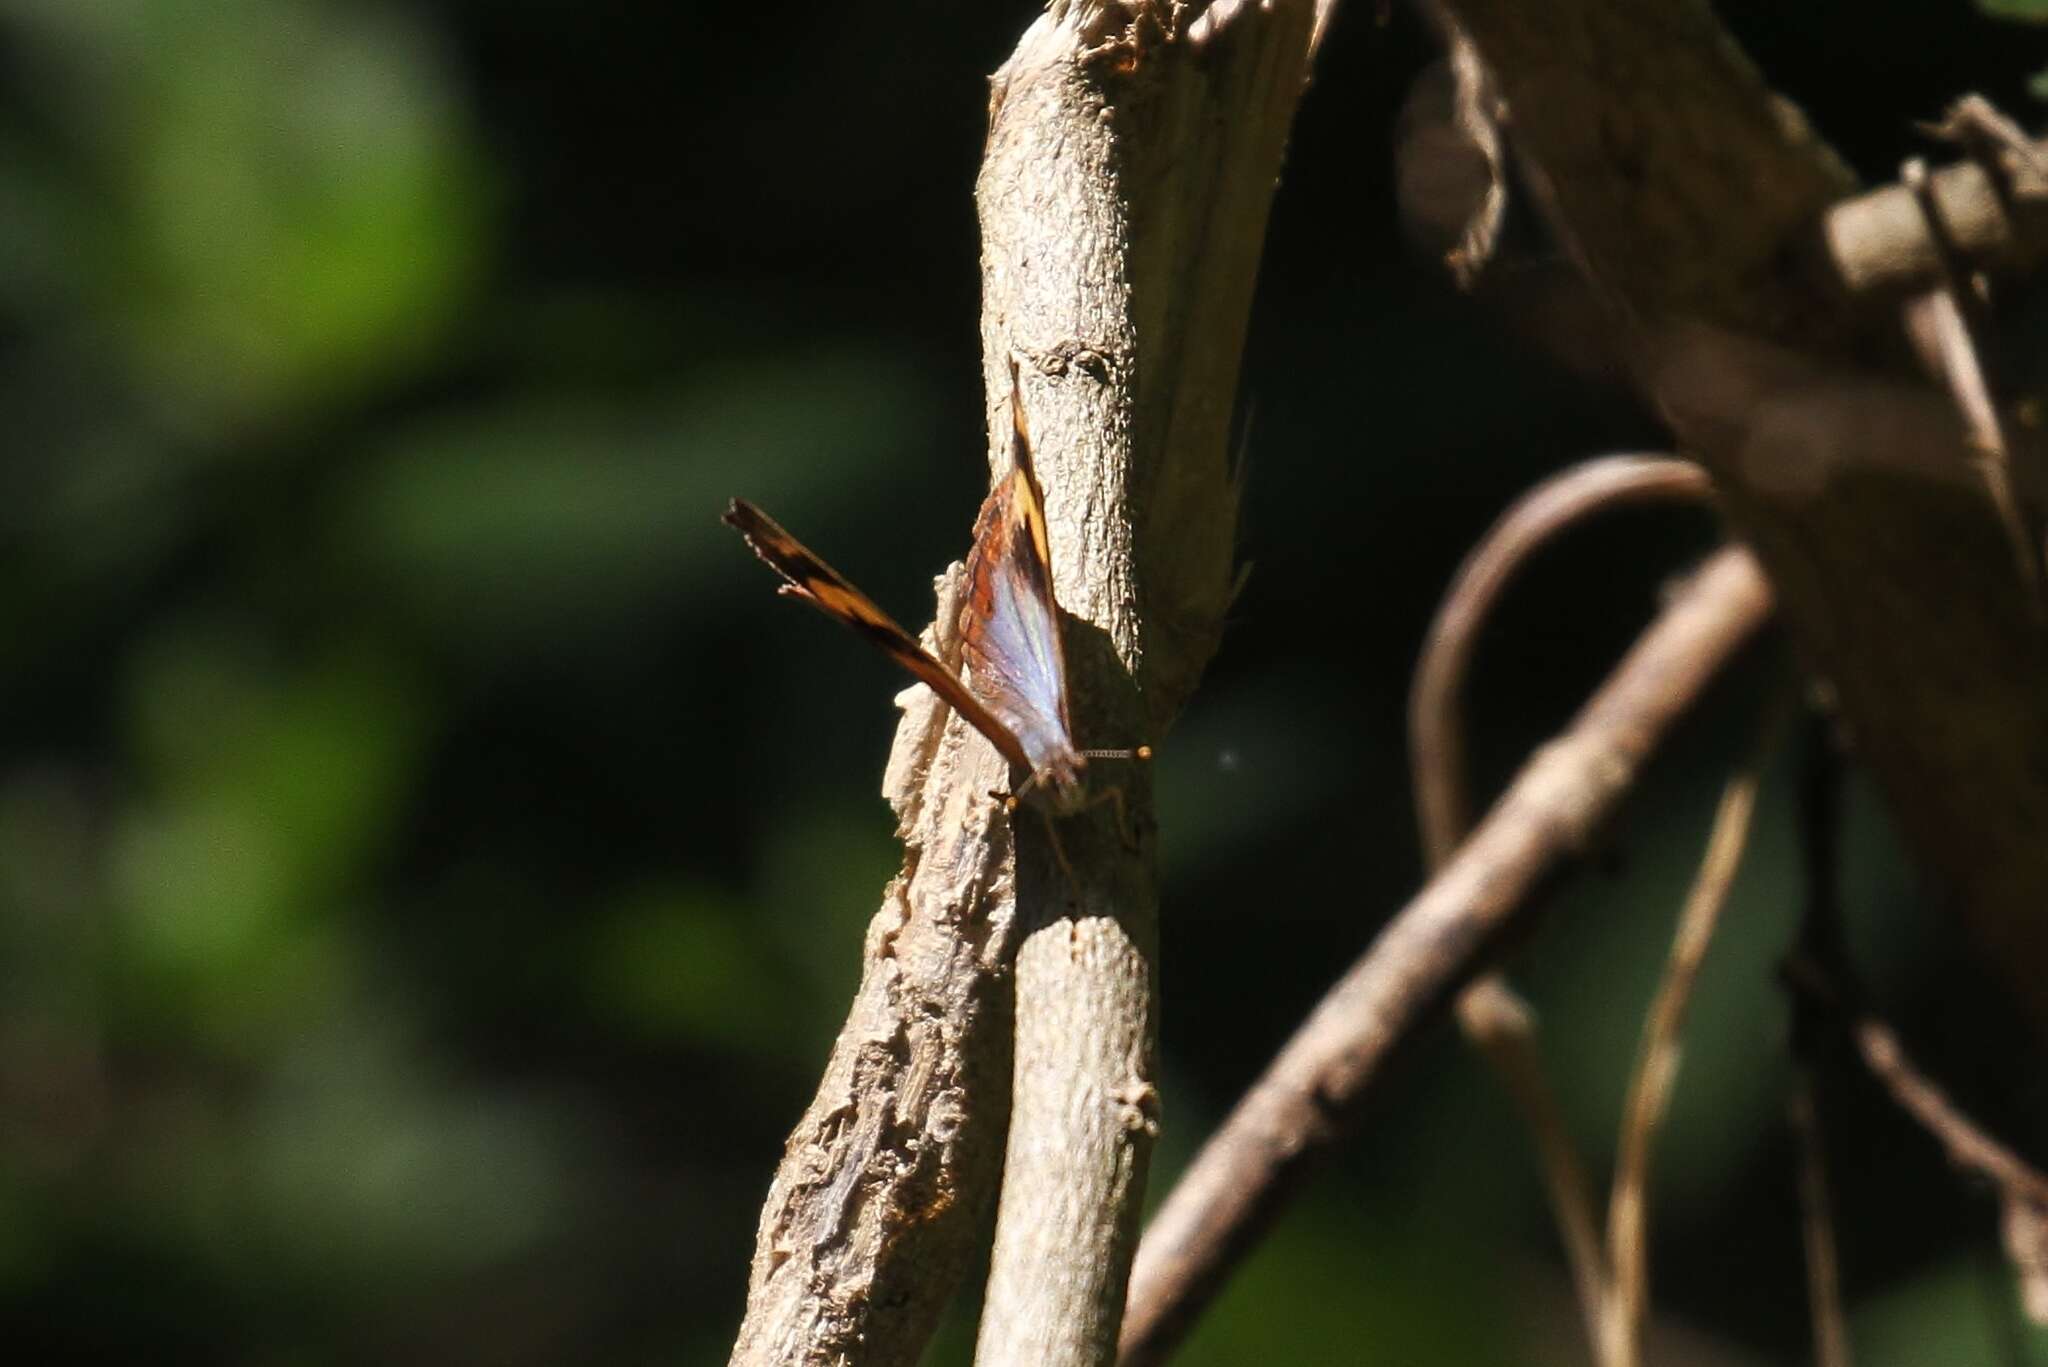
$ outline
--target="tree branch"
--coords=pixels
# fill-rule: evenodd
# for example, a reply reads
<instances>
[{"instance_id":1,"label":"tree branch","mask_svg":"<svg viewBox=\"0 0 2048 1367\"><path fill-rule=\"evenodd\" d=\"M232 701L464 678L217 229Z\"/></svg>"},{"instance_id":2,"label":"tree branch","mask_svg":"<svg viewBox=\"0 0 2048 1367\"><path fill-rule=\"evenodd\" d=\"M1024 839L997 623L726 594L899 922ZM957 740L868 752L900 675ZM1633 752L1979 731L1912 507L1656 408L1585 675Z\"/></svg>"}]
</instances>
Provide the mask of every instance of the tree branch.
<instances>
[{"instance_id":1,"label":"tree branch","mask_svg":"<svg viewBox=\"0 0 2048 1367\"><path fill-rule=\"evenodd\" d=\"M2048 256L2048 142L2009 141L1984 155L1932 172L1924 193L1904 184L1881 187L1834 206L1822 220L1819 259L1844 292L1858 295L1899 296L1937 286L1956 269L2011 275L2029 272ZM1952 112L1943 132L1985 105L1981 100L1966 96Z\"/></svg>"},{"instance_id":2,"label":"tree branch","mask_svg":"<svg viewBox=\"0 0 2048 1367\"><path fill-rule=\"evenodd\" d=\"M1663 456L1606 456L1582 462L1528 490L1492 527L1461 565L1429 629L1411 691L1409 722L1411 772L1426 862L1433 871L1449 859L1471 828L1471 801L1467 789L1462 696L1480 631L1503 592L1529 558L1563 531L1598 511L1644 502L1669 501L1708 504L1712 498L1712 482L1697 463Z\"/></svg>"},{"instance_id":3,"label":"tree branch","mask_svg":"<svg viewBox=\"0 0 2048 1367\"><path fill-rule=\"evenodd\" d=\"M1812 1071L1803 1059L1798 1064L1788 1101L1788 1117L1797 1151L1799 1197L1815 1367L1850 1367L1851 1359L1846 1319L1841 1302L1839 1264L1832 1218L1824 1139L1816 1103Z\"/></svg>"},{"instance_id":4,"label":"tree branch","mask_svg":"<svg viewBox=\"0 0 2048 1367\"><path fill-rule=\"evenodd\" d=\"M1441 1009L1509 926L1528 912L1536 894L1592 837L1630 789L1643 764L1735 652L1759 630L1770 613L1771 595L1757 566L1743 551L1725 550L1711 559L1651 626L1563 735L1537 753L1453 859L1388 926L1317 1007L1199 1155L1160 1209L1138 1253L1123 1333L1123 1362L1161 1362L1279 1209L1292 1186L1353 1126L1395 1051Z\"/></svg>"},{"instance_id":5,"label":"tree branch","mask_svg":"<svg viewBox=\"0 0 2048 1367\"><path fill-rule=\"evenodd\" d=\"M1827 1171L1825 1135L1819 1101L1826 1021L1818 1004L1808 994L1791 993L1790 1045L1795 1069L1787 1106L1796 1149L1810 1321L1816 1367L1851 1367L1851 1350L1841 1294L1839 1265ZM1846 929L1841 896L1841 853L1844 765L1826 719L1810 709L1805 722L1797 809L1804 891L1795 955L1815 963L1838 964L1846 962Z\"/></svg>"},{"instance_id":6,"label":"tree branch","mask_svg":"<svg viewBox=\"0 0 2048 1367\"><path fill-rule=\"evenodd\" d=\"M2048 862L2038 835L2048 818L2048 646L1998 513L1974 478L1962 423L1914 373L1893 310L1869 307L1846 290L1934 283L1940 261L1912 192L1845 203L1852 183L1839 161L1722 30L1705 0L1561 0L1537 8L1503 0L1444 0L1478 48L1508 109L1507 124L1540 206L1621 327L1639 388L1714 475L1733 524L1766 567L1803 660L1831 689L1860 757L1869 764L1917 855L1955 895L1952 904L2015 999L2048 1034ZM1930 189L1957 252L1971 263L2026 261L2043 241L2040 172L2015 154L2007 187L1979 164L1934 173Z\"/></svg>"},{"instance_id":7,"label":"tree branch","mask_svg":"<svg viewBox=\"0 0 2048 1367\"><path fill-rule=\"evenodd\" d=\"M1292 114L1305 83L1319 5L1297 0L1269 5L1212 4L1184 28L1175 4L1054 4L995 77L989 142L976 193L983 226L983 347L994 398L1011 355L1030 359L1060 600L1083 624L1069 631L1069 669L1082 699L1113 673L1136 681L1132 704L1108 713L1163 729L1214 651L1231 588L1235 509L1225 441L1268 210ZM1018 957L1015 1073L1010 1134L977 1362L1045 1367L1106 1362L1113 1355L1159 1106L1156 1076L1156 887L1149 859L1140 864L1111 854L1081 862L1077 904L1057 919L1038 915ZM1090 629L1115 656L1116 670L1088 665Z\"/></svg>"},{"instance_id":8,"label":"tree branch","mask_svg":"<svg viewBox=\"0 0 2048 1367\"><path fill-rule=\"evenodd\" d=\"M1752 753L1725 785L1699 872L1684 904L1666 966L1645 1021L1641 1045L1625 1101L1609 1206L1608 1252L1612 1269L1610 1298L1605 1307L1601 1360L1603 1367L1635 1367L1641 1360L1641 1337L1649 1290L1648 1225L1649 1173L1656 1138L1666 1114L1681 1058L1680 1035L1695 983L1744 854L1763 772L1779 730L1780 708L1772 706Z\"/></svg>"},{"instance_id":9,"label":"tree branch","mask_svg":"<svg viewBox=\"0 0 2048 1367\"><path fill-rule=\"evenodd\" d=\"M868 932L862 983L813 1103L792 1135L763 1212L735 1363L914 1363L962 1270L999 1172L1011 1101L1006 1189L983 1325L982 1361L1102 1361L1112 1350L1155 1120L1153 965L1157 895L1143 779L1095 769L1095 787L1122 783L1138 850L1126 849L1107 810L1060 823L1074 879L1055 869L1043 831L1029 818L1012 828L987 796L1012 781L991 747L920 688L909 690L884 790L898 810L907 859ZM1083 745L1127 744L1165 729L1213 653L1231 590L1235 509L1226 440L1249 303L1285 137L1327 3L1213 4L1190 24L1178 4L1056 0L995 78L978 203L983 223L983 345L992 434L1003 435L1013 358L1036 437L1076 726ZM939 624L954 622L958 568L941 581ZM996 440L989 458L1006 475L1007 445ZM946 658L952 645L943 629L926 638Z\"/></svg>"},{"instance_id":10,"label":"tree branch","mask_svg":"<svg viewBox=\"0 0 2048 1367\"><path fill-rule=\"evenodd\" d=\"M1999 1190L2005 1248L2018 1278L2024 1309L2036 1323L2048 1322L2048 1178L1967 1116L1910 1059L1892 1029L1863 1007L1864 993L1849 956L1838 868L1841 811L1840 764L1823 731L1815 727L1800 806L1807 893L1796 947L1785 963L1783 977L1793 994L1793 1045L1799 1072L1795 1117L1810 1166L1819 1163L1818 1112L1813 1100L1825 1032L1832 1026L1845 1029L1866 1070L1888 1091L1895 1103L1941 1144L1952 1164L1988 1181ZM1823 1186L1818 1210L1810 1198L1805 1220L1817 1346L1848 1357L1833 1269L1832 1235L1826 1220Z\"/></svg>"},{"instance_id":11,"label":"tree branch","mask_svg":"<svg viewBox=\"0 0 2048 1367\"><path fill-rule=\"evenodd\" d=\"M1850 1038L1866 1070L1886 1089L1893 1101L1939 1143L1952 1166L1983 1179L1996 1189L2001 1207L2001 1231L2007 1254L2018 1280L2024 1310L2036 1324L2048 1323L2048 1177L1966 1114L1914 1063L1891 1028L1874 1014L1857 1013L1846 1022ZM1807 990L1832 998L1835 986L1812 971L1812 965L1799 965L1793 980Z\"/></svg>"},{"instance_id":12,"label":"tree branch","mask_svg":"<svg viewBox=\"0 0 2048 1367\"><path fill-rule=\"evenodd\" d=\"M1409 714L1411 776L1427 869L1439 870L1470 830L1470 800L1467 792L1462 696L1479 633L1505 589L1528 559L1557 535L1597 511L1641 500L1710 501L1712 485L1699 465L1670 458L1611 456L1581 462L1525 494L1493 525L1461 566L1429 629L1412 686ZM1599 1348L1609 1280L1591 1188L1546 1075L1536 1040L1535 1014L1498 971L1471 982L1458 996L1455 1009L1461 1030L1501 1079L1530 1131L1591 1346Z\"/></svg>"}]
</instances>

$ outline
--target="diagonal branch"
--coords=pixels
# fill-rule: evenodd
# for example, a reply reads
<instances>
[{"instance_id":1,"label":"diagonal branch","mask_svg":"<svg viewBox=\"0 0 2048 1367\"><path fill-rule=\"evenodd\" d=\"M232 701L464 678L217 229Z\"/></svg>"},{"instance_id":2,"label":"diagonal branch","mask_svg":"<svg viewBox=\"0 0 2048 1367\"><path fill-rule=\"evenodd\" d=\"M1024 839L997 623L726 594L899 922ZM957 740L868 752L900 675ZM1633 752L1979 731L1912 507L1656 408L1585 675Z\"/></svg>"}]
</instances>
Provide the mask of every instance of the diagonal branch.
<instances>
[{"instance_id":1,"label":"diagonal branch","mask_svg":"<svg viewBox=\"0 0 2048 1367\"><path fill-rule=\"evenodd\" d=\"M2035 1323L2048 1323L2048 1176L1970 1117L1911 1059L1894 1031L1880 1017L1855 1007L1853 987L1844 988L1836 974L1847 974L1846 964L1837 964L1832 971L1815 961L1796 957L1787 967L1788 980L1811 999L1846 1013L1847 1034L1866 1070L1883 1086L1895 1104L1937 1141L1953 1166L1994 1186L2000 1199L2003 1242L2020 1284L2023 1307Z\"/></svg>"},{"instance_id":2,"label":"diagonal branch","mask_svg":"<svg viewBox=\"0 0 2048 1367\"><path fill-rule=\"evenodd\" d=\"M1311 1014L1201 1152L1163 1204L1138 1252L1122 1341L1124 1363L1161 1362L1271 1221L1300 1179L1354 1126L1395 1052L1443 1008L1506 930L1530 912L1538 893L1594 835L1631 789L1642 766L1740 647L1755 635L1771 613L1771 594L1753 560L1737 549L1716 554L1649 628L1564 734L1538 752L1452 860L1385 929Z\"/></svg>"},{"instance_id":3,"label":"diagonal branch","mask_svg":"<svg viewBox=\"0 0 2048 1367\"><path fill-rule=\"evenodd\" d=\"M1411 775L1427 867L1439 870L1469 831L1462 697L1480 630L1519 568L1551 539L1596 511L1635 502L1671 499L1700 502L1711 499L1711 483L1698 465L1666 457L1609 456L1583 462L1528 491L1499 519L1462 564L1430 628L1412 686L1409 716ZM1476 979L1457 997L1456 1012L1461 1030L1498 1074L1531 1134L1591 1346L1599 1345L1608 1278L1591 1188L1546 1074L1537 1044L1535 1014L1499 972Z\"/></svg>"},{"instance_id":4,"label":"diagonal branch","mask_svg":"<svg viewBox=\"0 0 2048 1367\"><path fill-rule=\"evenodd\" d=\"M1864 296L1936 283L1942 256L1913 192L1901 185L1859 196L1839 159L1724 30L1706 0L1440 0L1472 38L1505 104L1516 157L1551 228L1608 306L1641 393L1664 414L1686 449L1712 469L1732 526L1765 564L1802 661L1823 679L1909 842L2015 1000L2048 1033L2048 862L2038 837L2048 810L2048 641L1997 510L1974 478L1962 424L1914 370L1893 309L1867 307ZM1976 162L1931 172L1928 191L1961 268L2028 268L2048 241L2048 180L2034 158L2008 148L1997 174Z\"/></svg>"}]
</instances>

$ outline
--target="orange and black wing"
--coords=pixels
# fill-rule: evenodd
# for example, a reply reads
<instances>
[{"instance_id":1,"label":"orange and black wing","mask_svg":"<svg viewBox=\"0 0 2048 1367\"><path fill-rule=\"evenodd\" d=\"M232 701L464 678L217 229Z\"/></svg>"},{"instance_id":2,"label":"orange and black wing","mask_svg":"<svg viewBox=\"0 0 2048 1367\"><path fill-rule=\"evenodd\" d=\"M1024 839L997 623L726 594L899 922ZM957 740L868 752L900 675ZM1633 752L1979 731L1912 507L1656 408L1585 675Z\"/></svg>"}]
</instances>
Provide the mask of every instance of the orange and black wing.
<instances>
[{"instance_id":1,"label":"orange and black wing","mask_svg":"<svg viewBox=\"0 0 2048 1367\"><path fill-rule=\"evenodd\" d=\"M802 599L856 631L928 686L993 743L1011 764L1032 768L1020 739L981 703L960 681L875 603L750 502L734 498L722 520L738 530L755 553L786 581L780 592Z\"/></svg>"}]
</instances>

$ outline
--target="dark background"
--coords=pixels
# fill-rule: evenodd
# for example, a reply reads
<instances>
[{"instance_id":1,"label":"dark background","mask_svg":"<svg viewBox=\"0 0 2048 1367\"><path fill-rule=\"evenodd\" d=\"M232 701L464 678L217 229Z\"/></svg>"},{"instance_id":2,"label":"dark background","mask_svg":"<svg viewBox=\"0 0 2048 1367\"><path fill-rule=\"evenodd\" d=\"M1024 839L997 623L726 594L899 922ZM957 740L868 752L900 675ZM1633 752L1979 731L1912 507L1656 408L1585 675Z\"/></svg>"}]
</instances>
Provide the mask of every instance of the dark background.
<instances>
[{"instance_id":1,"label":"dark background","mask_svg":"<svg viewBox=\"0 0 2048 1367\"><path fill-rule=\"evenodd\" d=\"M42 1362L721 1362L739 1317L757 1206L853 989L863 928L898 857L878 785L903 680L846 634L774 598L771 579L715 518L729 494L756 498L908 623L929 619L931 578L963 551L984 482L972 188L991 72L1034 13L1032 5L750 6L610 0L0 0L0 1232L0 1339ZM1244 366L1251 418L1241 551L1253 570L1207 684L1162 747L1166 1118L1155 1196L1302 1013L1419 880L1401 729L1406 683L1428 615L1462 553L1518 489L1584 455L1662 443L1652 419L1527 348L1402 246L1391 200L1394 113L1432 47L1412 19L1340 12L1298 120ZM1449 1036L1436 1039L1205 1319L1182 1361L1553 1364L1585 1360L1526 1143L1489 1078ZM1655 1190L1655 1300L1690 1362L1789 1363L1806 1351L1793 1180L1784 1125L1786 1010L1772 975L1798 911L1790 761L1773 772L1752 854L1706 971ZM1603 1172L1642 1009L1727 761L1744 744L1781 656L1763 651L1679 737L1593 869L1565 886L1514 968L1539 1005L1573 1125ZM1826 1094L1859 1363L2048 1361L2017 1320L1988 1201L1847 1073ZM1870 178L1889 178L1949 97L1977 88L2037 124L2026 87L2048 44L1951 2L1721 6L1766 72ZM1491 786L1575 707L1714 533L1702 515L1666 510L1603 521L1544 559L1511 596L1471 689L1478 775ZM1848 847L1856 949L1886 1008L1963 1103L2032 1144L2043 1101L2030 1053L1859 788ZM966 1360L971 1298L932 1360Z\"/></svg>"}]
</instances>

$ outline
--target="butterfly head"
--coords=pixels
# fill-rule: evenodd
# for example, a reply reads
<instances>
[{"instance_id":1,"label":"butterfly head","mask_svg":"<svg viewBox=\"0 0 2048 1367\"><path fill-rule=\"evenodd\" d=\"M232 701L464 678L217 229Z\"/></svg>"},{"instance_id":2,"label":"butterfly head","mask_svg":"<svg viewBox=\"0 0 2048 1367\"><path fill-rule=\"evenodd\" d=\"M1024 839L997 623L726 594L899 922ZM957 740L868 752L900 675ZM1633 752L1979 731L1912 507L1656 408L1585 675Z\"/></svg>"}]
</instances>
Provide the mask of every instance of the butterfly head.
<instances>
[{"instance_id":1,"label":"butterfly head","mask_svg":"<svg viewBox=\"0 0 2048 1367\"><path fill-rule=\"evenodd\" d=\"M1121 808L1121 788L1110 789L1093 796L1088 791L1086 777L1089 758L1148 762L1152 757L1151 746L1141 745L1130 749L1106 750L1078 750L1062 748L1050 752L1017 791L1017 796L1033 798L1040 807L1059 817L1071 816L1106 801L1116 801Z\"/></svg>"}]
</instances>

